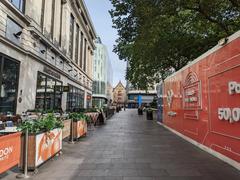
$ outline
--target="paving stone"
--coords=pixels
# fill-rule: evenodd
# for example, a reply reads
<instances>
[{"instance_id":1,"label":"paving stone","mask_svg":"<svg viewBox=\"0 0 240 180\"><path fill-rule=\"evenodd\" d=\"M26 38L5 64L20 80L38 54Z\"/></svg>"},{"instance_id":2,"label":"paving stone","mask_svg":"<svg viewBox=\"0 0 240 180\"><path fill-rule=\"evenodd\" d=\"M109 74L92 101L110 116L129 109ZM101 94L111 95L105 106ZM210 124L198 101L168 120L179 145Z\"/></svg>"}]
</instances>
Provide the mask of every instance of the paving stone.
<instances>
[{"instance_id":1,"label":"paving stone","mask_svg":"<svg viewBox=\"0 0 240 180\"><path fill-rule=\"evenodd\" d=\"M36 176L30 173L32 180L227 180L240 180L240 172L222 161L203 151L182 139L160 126L155 121L146 121L145 116L138 116L136 109L120 112L107 121L106 125L97 128L93 131L89 131L87 137L72 145L65 141L63 143L63 155L52 160L39 167L39 172ZM0 175L0 180L13 180L19 172L17 168Z\"/></svg>"}]
</instances>

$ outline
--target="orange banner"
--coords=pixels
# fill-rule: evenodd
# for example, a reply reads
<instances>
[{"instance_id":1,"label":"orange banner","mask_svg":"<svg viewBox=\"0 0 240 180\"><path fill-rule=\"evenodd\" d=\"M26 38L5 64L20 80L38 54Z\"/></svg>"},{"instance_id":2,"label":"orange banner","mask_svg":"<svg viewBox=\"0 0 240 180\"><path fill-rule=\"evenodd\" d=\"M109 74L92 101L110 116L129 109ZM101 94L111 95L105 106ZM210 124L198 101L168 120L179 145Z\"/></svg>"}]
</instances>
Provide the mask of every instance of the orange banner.
<instances>
[{"instance_id":1,"label":"orange banner","mask_svg":"<svg viewBox=\"0 0 240 180\"><path fill-rule=\"evenodd\" d=\"M20 163L20 149L21 143L20 139L21 133L15 133L13 134L2 136L0 136L0 174L8 170L14 166Z\"/></svg>"}]
</instances>

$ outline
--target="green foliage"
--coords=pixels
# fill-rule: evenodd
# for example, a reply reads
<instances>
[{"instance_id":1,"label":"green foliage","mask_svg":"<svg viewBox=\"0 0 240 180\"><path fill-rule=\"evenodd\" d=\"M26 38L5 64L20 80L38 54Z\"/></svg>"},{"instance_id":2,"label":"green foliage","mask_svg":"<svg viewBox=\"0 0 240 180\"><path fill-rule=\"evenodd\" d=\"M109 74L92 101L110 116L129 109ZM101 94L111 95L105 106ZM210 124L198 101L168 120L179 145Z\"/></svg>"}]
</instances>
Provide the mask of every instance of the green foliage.
<instances>
[{"instance_id":1,"label":"green foliage","mask_svg":"<svg viewBox=\"0 0 240 180\"><path fill-rule=\"evenodd\" d=\"M85 112L99 112L99 109L97 108L88 108L90 109L86 109Z\"/></svg>"},{"instance_id":2,"label":"green foliage","mask_svg":"<svg viewBox=\"0 0 240 180\"><path fill-rule=\"evenodd\" d=\"M91 118L89 116L85 115L84 114L85 118L85 119L87 123L91 123Z\"/></svg>"},{"instance_id":3,"label":"green foliage","mask_svg":"<svg viewBox=\"0 0 240 180\"><path fill-rule=\"evenodd\" d=\"M73 119L73 121L77 121L86 120L87 116L85 114L81 113L71 113L69 116L70 119Z\"/></svg>"},{"instance_id":4,"label":"green foliage","mask_svg":"<svg viewBox=\"0 0 240 180\"><path fill-rule=\"evenodd\" d=\"M188 63L196 58L212 47L217 44L218 40L231 34L238 30L240 26L240 1L238 0L188 0L178 0L174 1L164 0L111 0L113 8L110 12L114 26L118 31L119 38L116 41L116 45L113 50L118 54L120 59L128 61L129 65L127 71L126 78L135 86L142 89L146 89L150 85L166 77L171 73L180 69Z\"/></svg>"},{"instance_id":5,"label":"green foliage","mask_svg":"<svg viewBox=\"0 0 240 180\"><path fill-rule=\"evenodd\" d=\"M32 121L34 120L29 120L25 121L18 126L18 130L23 131L25 131L27 128L29 131L29 133L35 133L48 132L54 129L58 128L62 128L64 127L63 122L59 120L52 114L48 114L47 116L43 117L38 120Z\"/></svg>"}]
</instances>

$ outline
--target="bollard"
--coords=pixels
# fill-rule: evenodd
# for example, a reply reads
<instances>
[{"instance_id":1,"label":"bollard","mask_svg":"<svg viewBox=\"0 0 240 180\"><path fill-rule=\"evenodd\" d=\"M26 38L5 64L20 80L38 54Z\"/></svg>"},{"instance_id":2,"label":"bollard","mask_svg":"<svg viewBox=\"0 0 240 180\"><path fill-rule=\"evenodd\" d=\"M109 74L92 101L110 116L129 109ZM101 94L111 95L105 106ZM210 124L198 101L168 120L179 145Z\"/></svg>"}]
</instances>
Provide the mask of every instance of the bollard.
<instances>
[{"instance_id":1,"label":"bollard","mask_svg":"<svg viewBox=\"0 0 240 180\"><path fill-rule=\"evenodd\" d=\"M25 137L24 152L24 166L23 164L24 168L24 173L22 174L17 175L16 178L21 179L26 179L30 178L28 175L28 129L26 129L25 132Z\"/></svg>"},{"instance_id":2,"label":"bollard","mask_svg":"<svg viewBox=\"0 0 240 180\"><path fill-rule=\"evenodd\" d=\"M71 119L71 137L69 143L70 144L75 144L74 140L73 139L73 119Z\"/></svg>"}]
</instances>

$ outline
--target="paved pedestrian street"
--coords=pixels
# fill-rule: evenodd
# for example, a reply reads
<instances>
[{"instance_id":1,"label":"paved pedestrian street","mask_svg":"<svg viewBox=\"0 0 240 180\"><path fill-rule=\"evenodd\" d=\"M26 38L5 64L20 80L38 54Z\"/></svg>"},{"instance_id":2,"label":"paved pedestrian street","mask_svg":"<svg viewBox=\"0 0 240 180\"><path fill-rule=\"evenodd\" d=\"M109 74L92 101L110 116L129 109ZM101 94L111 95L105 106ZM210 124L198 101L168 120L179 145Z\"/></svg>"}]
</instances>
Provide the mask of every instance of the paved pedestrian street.
<instances>
[{"instance_id":1,"label":"paved pedestrian street","mask_svg":"<svg viewBox=\"0 0 240 180\"><path fill-rule=\"evenodd\" d=\"M93 131L90 131L87 137L72 145L66 142L63 145L63 154L49 161L39 168L39 172L35 175L31 175L31 179L42 180L227 180L240 180L240 172L222 161L201 150L160 126L154 121L147 121L145 116L138 116L136 108L133 110L121 111L108 120L106 125L97 128ZM10 179L14 179L18 171L11 171L1 176L3 180Z\"/></svg>"}]
</instances>

